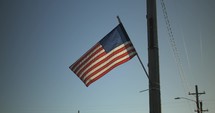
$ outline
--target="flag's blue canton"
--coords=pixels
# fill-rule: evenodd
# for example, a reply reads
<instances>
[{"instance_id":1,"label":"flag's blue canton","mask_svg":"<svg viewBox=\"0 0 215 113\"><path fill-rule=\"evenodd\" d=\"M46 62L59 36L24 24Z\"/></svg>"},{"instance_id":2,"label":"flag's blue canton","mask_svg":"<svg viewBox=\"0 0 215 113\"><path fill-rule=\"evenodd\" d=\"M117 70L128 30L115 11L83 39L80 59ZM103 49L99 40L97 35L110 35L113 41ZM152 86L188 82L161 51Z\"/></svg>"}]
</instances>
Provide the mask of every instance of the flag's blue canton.
<instances>
[{"instance_id":1,"label":"flag's blue canton","mask_svg":"<svg viewBox=\"0 0 215 113\"><path fill-rule=\"evenodd\" d=\"M101 40L98 42L101 44L107 54L109 52L120 45L128 41L130 41L129 38L125 35L126 34L122 32L124 32L123 29L122 30L120 25L115 28L109 33Z\"/></svg>"}]
</instances>

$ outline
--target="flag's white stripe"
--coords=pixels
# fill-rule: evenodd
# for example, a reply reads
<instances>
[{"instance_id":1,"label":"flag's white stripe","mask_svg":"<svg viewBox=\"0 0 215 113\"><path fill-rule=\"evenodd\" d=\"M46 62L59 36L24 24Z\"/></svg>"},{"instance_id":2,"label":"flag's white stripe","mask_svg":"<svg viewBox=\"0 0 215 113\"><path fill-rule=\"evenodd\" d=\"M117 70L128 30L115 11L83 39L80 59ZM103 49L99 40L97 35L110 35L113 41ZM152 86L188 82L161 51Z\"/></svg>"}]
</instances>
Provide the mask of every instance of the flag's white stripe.
<instances>
[{"instance_id":1,"label":"flag's white stripe","mask_svg":"<svg viewBox=\"0 0 215 113\"><path fill-rule=\"evenodd\" d=\"M93 54L94 54L97 50L103 47L100 45L98 47L95 48L93 47L92 49L94 50L93 51L82 56L84 57L84 59L80 60L77 63L79 64L74 67L73 71L76 72L79 67ZM96 47L98 44L95 45ZM80 59L81 59L81 58Z\"/></svg>"},{"instance_id":2,"label":"flag's white stripe","mask_svg":"<svg viewBox=\"0 0 215 113\"><path fill-rule=\"evenodd\" d=\"M79 66L82 65L83 62L85 62L85 60L91 56L93 53L94 55L94 51L95 52L99 49L103 47L100 45L91 52L85 56L83 57L86 57L82 60L80 62L78 60L79 64L78 62L78 65L74 67L73 71L76 72L77 71L76 68L77 70Z\"/></svg>"},{"instance_id":3,"label":"flag's white stripe","mask_svg":"<svg viewBox=\"0 0 215 113\"><path fill-rule=\"evenodd\" d=\"M130 50L135 48L132 47L131 47L127 48L127 49L120 52L116 54L109 59L107 60L103 63L98 66L85 75L83 79L84 80L91 74L105 65L109 62L113 60L115 58L125 53L128 53L126 52ZM84 70L86 71L92 67L93 66L97 64L98 63L100 62L95 62L95 64L94 65L90 65L88 69ZM107 54L109 55L104 57L107 57L111 54ZM99 61L101 61L100 58Z\"/></svg>"},{"instance_id":4,"label":"flag's white stripe","mask_svg":"<svg viewBox=\"0 0 215 113\"><path fill-rule=\"evenodd\" d=\"M79 77L82 77L85 72L94 65L96 64L111 54L121 48L126 46L127 45L131 43L129 40L128 42L126 42L123 44L117 47L107 54L100 58L94 62L84 70L79 74ZM90 60L91 60L91 59L90 58Z\"/></svg>"},{"instance_id":5,"label":"flag's white stripe","mask_svg":"<svg viewBox=\"0 0 215 113\"><path fill-rule=\"evenodd\" d=\"M126 50L121 51L121 52L116 54L106 61L95 68L88 73L84 76L84 81L85 79L85 78L89 76L91 74L99 69L105 65L109 62L113 60L115 58L127 52L127 50L134 49L131 47ZM94 66L92 65L93 66L88 66L90 67ZM98 63L99 63L99 62L98 61Z\"/></svg>"},{"instance_id":6,"label":"flag's white stripe","mask_svg":"<svg viewBox=\"0 0 215 113\"><path fill-rule=\"evenodd\" d=\"M85 69L79 74L79 77L82 77L85 72L93 66L97 64L99 62L107 57L111 54L119 49L120 49L131 43L129 40L127 43L126 41L126 43L121 45L117 47L107 54L103 56L94 62Z\"/></svg>"},{"instance_id":7,"label":"flag's white stripe","mask_svg":"<svg viewBox=\"0 0 215 113\"><path fill-rule=\"evenodd\" d=\"M82 63L84 64L79 67L81 68L77 68L79 69L75 72L78 73L85 67L85 66L99 55L105 52L105 50L103 49L100 51L92 57L87 61L84 63ZM80 75L80 77L81 77L81 76Z\"/></svg>"},{"instance_id":8,"label":"flag's white stripe","mask_svg":"<svg viewBox=\"0 0 215 113\"><path fill-rule=\"evenodd\" d=\"M127 55L117 60L102 70L87 80L85 84L87 84L92 80L101 74L109 69L116 64L126 59L131 56L136 54L135 50L134 52L130 53L128 54L130 55Z\"/></svg>"}]
</instances>

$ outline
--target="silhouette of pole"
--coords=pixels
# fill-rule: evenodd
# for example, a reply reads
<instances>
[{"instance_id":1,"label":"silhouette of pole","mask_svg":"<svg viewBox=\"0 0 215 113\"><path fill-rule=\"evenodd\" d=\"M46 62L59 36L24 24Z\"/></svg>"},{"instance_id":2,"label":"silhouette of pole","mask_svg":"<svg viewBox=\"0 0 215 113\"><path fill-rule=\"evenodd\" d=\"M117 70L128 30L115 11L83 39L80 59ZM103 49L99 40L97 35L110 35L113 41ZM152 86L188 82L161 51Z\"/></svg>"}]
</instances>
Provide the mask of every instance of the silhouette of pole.
<instances>
[{"instance_id":1,"label":"silhouette of pole","mask_svg":"<svg viewBox=\"0 0 215 113\"><path fill-rule=\"evenodd\" d=\"M196 103L197 109L197 113L201 113L201 111L199 105L199 95L201 94L205 94L205 92L199 93L198 91L198 87L199 86L195 85L195 93L190 93L189 91L189 95L195 95L196 97Z\"/></svg>"},{"instance_id":2,"label":"silhouette of pole","mask_svg":"<svg viewBox=\"0 0 215 113\"><path fill-rule=\"evenodd\" d=\"M207 110L203 110L203 104L201 100L200 103L200 113L207 112L208 112L208 108Z\"/></svg>"},{"instance_id":3,"label":"silhouette of pole","mask_svg":"<svg viewBox=\"0 0 215 113\"><path fill-rule=\"evenodd\" d=\"M156 0L147 0L147 23L148 41L148 55L149 77L149 103L150 113L161 113L161 104L160 87L159 68L159 54L158 45L157 28L157 21L156 4Z\"/></svg>"}]
</instances>

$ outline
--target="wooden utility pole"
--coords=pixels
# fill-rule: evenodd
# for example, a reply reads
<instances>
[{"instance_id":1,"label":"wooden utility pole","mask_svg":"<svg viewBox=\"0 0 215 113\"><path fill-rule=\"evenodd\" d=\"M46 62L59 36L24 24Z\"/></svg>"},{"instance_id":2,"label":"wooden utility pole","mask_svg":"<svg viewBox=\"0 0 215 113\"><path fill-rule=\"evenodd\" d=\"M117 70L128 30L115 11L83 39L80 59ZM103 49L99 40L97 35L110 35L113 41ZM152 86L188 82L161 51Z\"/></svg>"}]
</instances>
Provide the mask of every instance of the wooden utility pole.
<instances>
[{"instance_id":1,"label":"wooden utility pole","mask_svg":"<svg viewBox=\"0 0 215 113\"><path fill-rule=\"evenodd\" d=\"M199 95L204 94L205 94L205 92L199 93L198 91L198 87L199 86L195 85L195 93L190 93L189 91L189 95L195 95L196 97L196 101L197 111L196 109L197 113L201 113L201 111L199 105Z\"/></svg>"},{"instance_id":2,"label":"wooden utility pole","mask_svg":"<svg viewBox=\"0 0 215 113\"><path fill-rule=\"evenodd\" d=\"M148 41L148 57L149 75L149 103L150 113L161 113L161 102L160 89L160 85L159 68L159 55L158 44L157 27L157 21L156 4L156 0L147 0L147 23Z\"/></svg>"},{"instance_id":3,"label":"wooden utility pole","mask_svg":"<svg viewBox=\"0 0 215 113\"><path fill-rule=\"evenodd\" d=\"M207 112L208 112L208 108L207 110L203 110L203 104L201 100L200 103L200 113Z\"/></svg>"}]
</instances>

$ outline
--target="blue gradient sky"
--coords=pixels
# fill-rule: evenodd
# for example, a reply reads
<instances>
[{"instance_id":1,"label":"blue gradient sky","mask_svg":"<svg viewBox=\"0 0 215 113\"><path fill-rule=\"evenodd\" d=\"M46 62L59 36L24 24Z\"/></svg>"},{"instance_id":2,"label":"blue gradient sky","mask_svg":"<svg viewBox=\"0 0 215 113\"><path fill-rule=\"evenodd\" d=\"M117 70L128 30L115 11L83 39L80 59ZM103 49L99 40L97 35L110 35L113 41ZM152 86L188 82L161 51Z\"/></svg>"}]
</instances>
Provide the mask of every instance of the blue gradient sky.
<instances>
[{"instance_id":1,"label":"blue gradient sky","mask_svg":"<svg viewBox=\"0 0 215 113\"><path fill-rule=\"evenodd\" d=\"M144 64L146 67L148 62L147 55L146 5L146 0L1 0L0 3L0 72L0 113L75 113L79 110L83 113L149 113L148 92L140 93L138 92L148 88L148 80L143 71L136 57L124 64L116 68L105 76L88 87L85 86L73 72L69 70L69 66L97 42L109 32L118 24L116 16L119 15L129 36L132 41ZM180 76L180 71L175 61L166 26L161 6L160 0L157 0L158 36L159 40L160 60L160 72L161 86L162 108L162 113L192 113L195 108L195 103L185 100L174 100L174 98L180 96L195 99L194 95L189 97L188 92L195 92L195 85L199 85L199 92L206 91L206 95L201 95L200 98L203 102L204 109L209 109L209 113L215 113L215 91L214 87L215 73L215 53L214 49L215 35L215 4L214 0L165 0L167 10L183 70L184 76Z\"/></svg>"}]
</instances>

